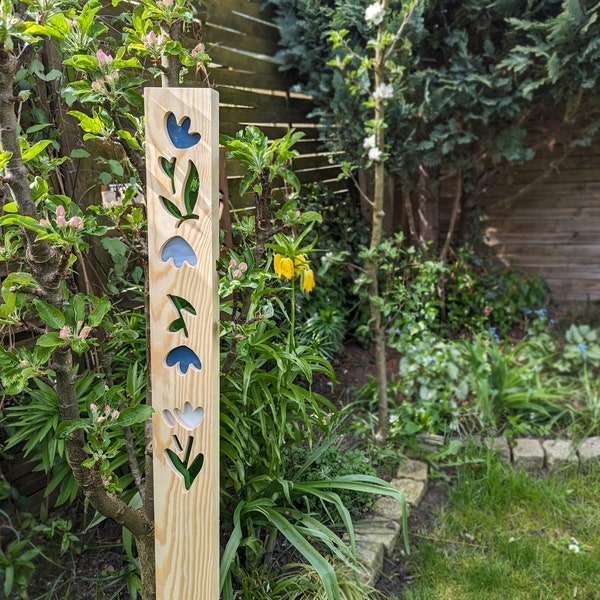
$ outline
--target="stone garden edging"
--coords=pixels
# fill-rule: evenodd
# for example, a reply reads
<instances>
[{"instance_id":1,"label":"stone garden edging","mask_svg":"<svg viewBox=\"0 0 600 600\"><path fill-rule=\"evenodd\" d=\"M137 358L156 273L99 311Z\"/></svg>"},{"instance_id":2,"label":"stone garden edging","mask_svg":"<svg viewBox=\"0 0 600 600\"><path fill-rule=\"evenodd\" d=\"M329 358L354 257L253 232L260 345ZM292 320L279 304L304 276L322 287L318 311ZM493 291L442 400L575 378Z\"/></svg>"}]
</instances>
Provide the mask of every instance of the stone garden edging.
<instances>
[{"instance_id":1,"label":"stone garden edging","mask_svg":"<svg viewBox=\"0 0 600 600\"><path fill-rule=\"evenodd\" d=\"M542 440L527 438L515 438L511 443L503 436L479 441L498 453L500 460L517 468L522 468L532 474L550 472L575 463L585 464L591 460L600 460L600 436L586 438L578 447L570 439ZM371 585L376 582L382 570L385 556L390 556L400 541L402 533L403 512L401 503L394 498L383 496L377 498L366 515L354 524L357 555L364 567L364 577ZM409 458L402 458L391 484L403 493L409 510L418 506L426 492L428 483L428 466L426 462ZM431 448L430 444L425 444L422 449ZM438 445L434 440L434 447Z\"/></svg>"}]
</instances>

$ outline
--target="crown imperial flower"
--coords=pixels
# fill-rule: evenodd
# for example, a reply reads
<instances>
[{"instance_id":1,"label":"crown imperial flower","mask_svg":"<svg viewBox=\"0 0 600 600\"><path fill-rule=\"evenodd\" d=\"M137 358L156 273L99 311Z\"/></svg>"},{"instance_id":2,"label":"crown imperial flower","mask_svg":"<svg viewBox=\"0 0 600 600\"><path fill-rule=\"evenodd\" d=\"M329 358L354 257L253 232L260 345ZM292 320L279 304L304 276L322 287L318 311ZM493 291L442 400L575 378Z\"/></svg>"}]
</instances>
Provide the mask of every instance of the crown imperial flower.
<instances>
[{"instance_id":1,"label":"crown imperial flower","mask_svg":"<svg viewBox=\"0 0 600 600\"><path fill-rule=\"evenodd\" d=\"M314 289L315 285L314 273L313 273L312 269L308 268L302 272L301 286L303 291L309 293Z\"/></svg>"}]
</instances>

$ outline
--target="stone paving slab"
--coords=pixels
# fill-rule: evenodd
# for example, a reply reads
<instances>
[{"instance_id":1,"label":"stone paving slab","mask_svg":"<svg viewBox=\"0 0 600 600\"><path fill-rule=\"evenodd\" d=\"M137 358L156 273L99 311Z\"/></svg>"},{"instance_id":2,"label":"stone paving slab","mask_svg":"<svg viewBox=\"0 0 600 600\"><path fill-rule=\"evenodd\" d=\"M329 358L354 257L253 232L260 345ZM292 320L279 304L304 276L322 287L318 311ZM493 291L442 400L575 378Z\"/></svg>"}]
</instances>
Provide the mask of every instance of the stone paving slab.
<instances>
[{"instance_id":1,"label":"stone paving slab","mask_svg":"<svg viewBox=\"0 0 600 600\"><path fill-rule=\"evenodd\" d=\"M387 496L382 496L377 498L371 507L369 514L390 520L398 523L402 523L403 519L402 504L398 499Z\"/></svg>"},{"instance_id":2,"label":"stone paving slab","mask_svg":"<svg viewBox=\"0 0 600 600\"><path fill-rule=\"evenodd\" d=\"M538 439L521 438L515 439L515 444L512 449L513 465L517 468L523 468L530 473L543 470L545 455L541 444Z\"/></svg>"},{"instance_id":3,"label":"stone paving slab","mask_svg":"<svg viewBox=\"0 0 600 600\"><path fill-rule=\"evenodd\" d=\"M374 585L383 568L384 554L384 544L364 541L359 544L357 542L357 555L358 559L364 568L363 579L369 584Z\"/></svg>"},{"instance_id":4,"label":"stone paving slab","mask_svg":"<svg viewBox=\"0 0 600 600\"><path fill-rule=\"evenodd\" d=\"M407 504L414 507L418 506L426 491L427 487L427 482L403 478L405 479L394 479L390 482L394 487L403 493Z\"/></svg>"},{"instance_id":5,"label":"stone paving slab","mask_svg":"<svg viewBox=\"0 0 600 600\"><path fill-rule=\"evenodd\" d=\"M582 463L585 463L591 460L596 459L596 460L600 459L600 437L591 437L587 439L579 446L578 453L579 458Z\"/></svg>"},{"instance_id":6,"label":"stone paving slab","mask_svg":"<svg viewBox=\"0 0 600 600\"><path fill-rule=\"evenodd\" d=\"M512 462L512 455L510 446L507 439L504 437L492 437L482 438L478 436L472 440L476 447L484 447L496 453L501 461L508 464Z\"/></svg>"},{"instance_id":7,"label":"stone paving slab","mask_svg":"<svg viewBox=\"0 0 600 600\"><path fill-rule=\"evenodd\" d=\"M400 463L396 474L396 478L401 479L411 479L421 481L427 481L428 475L428 466L426 462L411 459L409 458L403 458Z\"/></svg>"},{"instance_id":8,"label":"stone paving slab","mask_svg":"<svg viewBox=\"0 0 600 600\"><path fill-rule=\"evenodd\" d=\"M546 440L541 444L545 454L545 465L549 472L552 472L560 468L577 462L578 459L576 450L573 444L570 440Z\"/></svg>"},{"instance_id":9,"label":"stone paving slab","mask_svg":"<svg viewBox=\"0 0 600 600\"><path fill-rule=\"evenodd\" d=\"M396 521L374 516L367 515L365 518L354 524L355 535L357 544L362 544L363 542L380 543L384 546L385 553L390 556L398 542L402 528L400 524Z\"/></svg>"}]
</instances>

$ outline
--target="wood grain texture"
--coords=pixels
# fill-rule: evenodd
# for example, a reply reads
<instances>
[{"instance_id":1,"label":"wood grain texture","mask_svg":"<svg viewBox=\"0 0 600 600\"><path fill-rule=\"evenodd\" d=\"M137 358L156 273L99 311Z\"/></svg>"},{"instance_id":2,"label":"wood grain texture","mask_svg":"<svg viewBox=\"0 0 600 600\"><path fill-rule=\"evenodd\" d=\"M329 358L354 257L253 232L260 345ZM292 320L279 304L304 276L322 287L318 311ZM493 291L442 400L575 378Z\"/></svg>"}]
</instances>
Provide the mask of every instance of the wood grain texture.
<instances>
[{"instance_id":1,"label":"wood grain texture","mask_svg":"<svg viewBox=\"0 0 600 600\"><path fill-rule=\"evenodd\" d=\"M217 600L219 596L218 583L219 555L219 482L218 309L216 263L218 249L218 94L212 89L147 88L145 92L146 112L146 138L148 226L150 277L151 368L154 414L153 448L154 452L157 600ZM195 210L199 219L180 222L165 208L160 196L166 197L184 210L182 196L191 160L196 165L199 177L199 192ZM189 437L193 437L191 459L203 452L205 463L188 491L165 451L170 448L182 459ZM185 115L191 119L189 131L202 134L199 143L189 148L178 149L173 144L165 124L168 112L174 113L178 123ZM165 243L175 236L179 236L188 242L197 256L197 264L193 266L186 262L178 269L170 259L165 262L161 256ZM182 345L189 347L201 359L202 367L198 370L191 366L184 375L177 366L170 367L165 362L170 350ZM189 429L173 418L170 425L164 417L166 409L172 416L175 409L184 410L186 402L204 409L204 419L195 429ZM188 331L169 332L169 326L179 315L169 295L181 296L193 305L196 315L181 311ZM175 157L174 194L170 177L161 166L161 156L170 161ZM176 447L175 434L183 449Z\"/></svg>"}]
</instances>

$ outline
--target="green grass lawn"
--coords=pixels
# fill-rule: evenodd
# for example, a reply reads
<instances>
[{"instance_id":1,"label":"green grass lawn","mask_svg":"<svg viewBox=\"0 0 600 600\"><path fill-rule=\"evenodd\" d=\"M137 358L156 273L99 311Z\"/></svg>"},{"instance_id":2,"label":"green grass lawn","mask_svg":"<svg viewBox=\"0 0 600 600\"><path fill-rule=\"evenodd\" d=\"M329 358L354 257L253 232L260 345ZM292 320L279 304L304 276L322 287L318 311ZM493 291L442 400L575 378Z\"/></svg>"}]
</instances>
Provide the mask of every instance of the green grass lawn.
<instances>
[{"instance_id":1,"label":"green grass lawn","mask_svg":"<svg viewBox=\"0 0 600 600\"><path fill-rule=\"evenodd\" d=\"M600 599L600 468L572 468L541 479L536 479L502 464L492 457L487 457L480 463L460 467L446 506L437 512L428 530L413 540L413 550L408 566L414 581L399 597L403 600L533 600Z\"/></svg>"}]
</instances>

